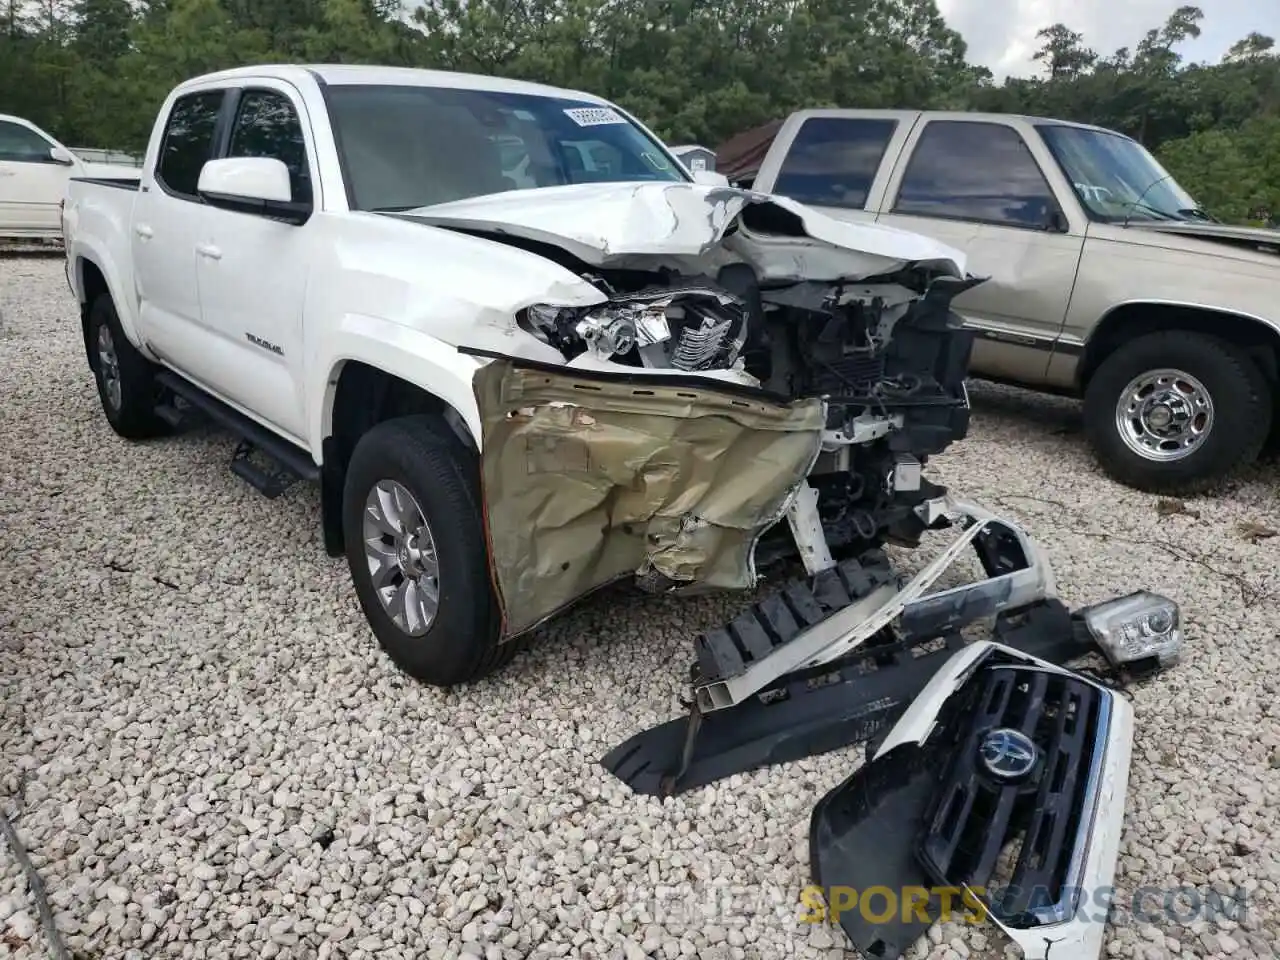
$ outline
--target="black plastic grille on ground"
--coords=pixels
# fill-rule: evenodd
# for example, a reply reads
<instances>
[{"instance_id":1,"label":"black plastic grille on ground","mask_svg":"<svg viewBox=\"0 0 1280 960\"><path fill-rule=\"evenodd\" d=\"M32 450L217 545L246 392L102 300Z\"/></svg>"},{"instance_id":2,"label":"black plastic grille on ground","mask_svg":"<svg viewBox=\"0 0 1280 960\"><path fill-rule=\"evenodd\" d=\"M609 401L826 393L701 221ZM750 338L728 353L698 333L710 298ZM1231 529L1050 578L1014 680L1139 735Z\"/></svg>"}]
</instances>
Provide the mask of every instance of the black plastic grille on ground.
<instances>
[{"instance_id":1,"label":"black plastic grille on ground","mask_svg":"<svg viewBox=\"0 0 1280 960\"><path fill-rule=\"evenodd\" d=\"M1082 680L1030 668L995 663L978 672L954 701L969 708L949 712L943 743L950 742L950 759L925 820L919 848L922 862L938 883L986 888L991 885L1002 856L1010 846L1020 844L1010 875L998 877L990 904L993 914L1018 926L1034 926L1038 922L1032 912L1053 908L1063 899L1086 800L1085 794L1095 751L1105 747L1098 733L1103 693ZM1035 769L1021 782L999 782L986 771L979 757L984 735L998 728L1016 729L1034 740L1039 755Z\"/></svg>"},{"instance_id":2,"label":"black plastic grille on ground","mask_svg":"<svg viewBox=\"0 0 1280 960\"><path fill-rule=\"evenodd\" d=\"M861 647L837 662L787 675L757 696L702 718L690 764L672 791L678 793L760 767L804 758L870 739L872 750L895 718L917 696L935 673L966 641L953 631L930 641L919 637L895 643ZM1064 664L1094 649L1089 633L1060 601L1052 598L1015 613L998 615L990 640L1056 664ZM638 733L615 746L600 763L639 794L664 796L668 776L679 769L687 742L689 719L684 715Z\"/></svg>"},{"instance_id":3,"label":"black plastic grille on ground","mask_svg":"<svg viewBox=\"0 0 1280 960\"><path fill-rule=\"evenodd\" d=\"M741 674L754 663L770 655L803 632L870 593L875 587L891 581L895 576L883 551L875 550L820 573L811 580L793 580L781 590L763 599L723 626L706 632L694 642L700 680L710 682L729 679Z\"/></svg>"}]
</instances>

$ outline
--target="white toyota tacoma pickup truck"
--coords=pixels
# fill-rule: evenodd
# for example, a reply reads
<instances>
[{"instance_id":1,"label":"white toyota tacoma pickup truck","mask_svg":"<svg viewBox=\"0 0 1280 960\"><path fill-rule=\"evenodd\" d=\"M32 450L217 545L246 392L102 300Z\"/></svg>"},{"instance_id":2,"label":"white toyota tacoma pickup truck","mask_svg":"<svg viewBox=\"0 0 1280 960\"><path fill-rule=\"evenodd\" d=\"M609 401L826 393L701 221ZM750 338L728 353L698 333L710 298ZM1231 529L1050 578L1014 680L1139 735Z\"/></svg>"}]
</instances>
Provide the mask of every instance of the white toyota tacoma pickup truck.
<instances>
[{"instance_id":1,"label":"white toyota tacoma pickup truck","mask_svg":"<svg viewBox=\"0 0 1280 960\"><path fill-rule=\"evenodd\" d=\"M926 460L966 434L969 412L964 382L973 337L949 304L975 283L958 252L920 235L874 224L843 223L793 202L693 177L652 133L618 107L582 93L477 77L377 67L243 68L184 82L163 104L138 182L74 180L64 208L68 279L81 303L85 345L108 421L124 438L151 438L205 415L240 435L232 469L270 496L298 478L318 479L326 549L347 559L359 601L381 645L406 672L438 686L474 680L504 663L530 629L594 589L629 576L648 591L751 588L760 563L797 553L807 572L694 641L691 716L638 734L600 762L634 789L665 793L868 737L894 711L905 710L849 793L825 799L811 829L819 883L923 888L909 850L922 838L939 883L984 887L988 852L1030 836L1015 875L1056 894L1040 912L1005 897L992 910L1029 959L1097 956L1105 935L1099 918L1078 918L1068 890L1106 886L1114 871L1132 736L1131 714L1107 692L1052 665L1096 647L1117 666L1165 666L1183 644L1177 604L1145 590L1072 613L1057 599L1044 555L1024 532L922 477ZM881 546L959 524L963 532L908 582L893 572ZM903 924L843 924L866 953L891 960L924 930L904 914ZM928 817L916 771L941 772L970 791L965 815ZM959 552L974 547L986 579L929 592ZM955 653L963 628L985 618L995 639ZM887 831L903 842L885 857L864 855ZM846 816L848 810L891 810L889 821Z\"/></svg>"},{"instance_id":2,"label":"white toyota tacoma pickup truck","mask_svg":"<svg viewBox=\"0 0 1280 960\"><path fill-rule=\"evenodd\" d=\"M130 440L164 435L195 415L214 419L241 437L231 469L269 496L301 478L320 482L324 541L331 556L346 555L359 601L380 644L407 673L440 686L476 679L506 662L521 636L591 590L629 576L650 591L751 588L764 562L797 552L811 573L890 540L914 545L925 530L945 525L946 491L921 476L926 460L966 434L969 412L964 380L972 341L948 303L971 285L962 254L932 239L886 226L840 222L786 199L726 187L714 174L691 175L653 134L621 108L587 94L483 77L391 68L276 66L235 69L183 82L162 105L138 180L73 180L64 208L67 276L81 306L85 348L110 426Z\"/></svg>"}]
</instances>

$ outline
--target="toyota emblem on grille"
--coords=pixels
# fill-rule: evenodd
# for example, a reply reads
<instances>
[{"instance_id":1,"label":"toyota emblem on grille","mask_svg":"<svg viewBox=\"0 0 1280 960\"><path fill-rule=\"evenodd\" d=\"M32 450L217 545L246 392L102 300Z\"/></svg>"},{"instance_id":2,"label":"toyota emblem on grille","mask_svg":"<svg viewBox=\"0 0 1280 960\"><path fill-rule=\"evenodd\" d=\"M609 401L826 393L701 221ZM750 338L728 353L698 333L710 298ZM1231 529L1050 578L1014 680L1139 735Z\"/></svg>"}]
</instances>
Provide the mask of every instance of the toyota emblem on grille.
<instances>
[{"instance_id":1,"label":"toyota emblem on grille","mask_svg":"<svg viewBox=\"0 0 1280 960\"><path fill-rule=\"evenodd\" d=\"M990 730L983 738L980 747L980 757L987 771L999 780L1015 780L1027 776L1036 764L1038 752L1032 740L1020 731L1008 728Z\"/></svg>"}]
</instances>

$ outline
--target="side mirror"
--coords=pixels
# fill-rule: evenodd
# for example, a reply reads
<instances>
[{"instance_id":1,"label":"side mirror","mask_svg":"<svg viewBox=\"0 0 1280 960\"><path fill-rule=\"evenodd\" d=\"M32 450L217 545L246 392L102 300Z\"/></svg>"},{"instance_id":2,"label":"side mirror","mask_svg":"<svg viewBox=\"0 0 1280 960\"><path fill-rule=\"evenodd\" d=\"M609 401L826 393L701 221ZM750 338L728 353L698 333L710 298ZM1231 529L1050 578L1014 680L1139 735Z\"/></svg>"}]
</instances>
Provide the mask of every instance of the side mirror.
<instances>
[{"instance_id":1,"label":"side mirror","mask_svg":"<svg viewBox=\"0 0 1280 960\"><path fill-rule=\"evenodd\" d=\"M75 161L74 156L66 149L58 146L50 147L49 154L51 161L57 164L65 166L72 166Z\"/></svg>"},{"instance_id":2,"label":"side mirror","mask_svg":"<svg viewBox=\"0 0 1280 960\"><path fill-rule=\"evenodd\" d=\"M209 205L237 212L258 215L296 225L304 224L312 212L311 204L294 202L288 168L279 159L260 157L236 157L211 160L204 164L197 185L197 193Z\"/></svg>"},{"instance_id":3,"label":"side mirror","mask_svg":"<svg viewBox=\"0 0 1280 960\"><path fill-rule=\"evenodd\" d=\"M729 186L728 178L723 174L711 171L703 170L692 171L693 181L699 184L711 186L725 187Z\"/></svg>"}]
</instances>

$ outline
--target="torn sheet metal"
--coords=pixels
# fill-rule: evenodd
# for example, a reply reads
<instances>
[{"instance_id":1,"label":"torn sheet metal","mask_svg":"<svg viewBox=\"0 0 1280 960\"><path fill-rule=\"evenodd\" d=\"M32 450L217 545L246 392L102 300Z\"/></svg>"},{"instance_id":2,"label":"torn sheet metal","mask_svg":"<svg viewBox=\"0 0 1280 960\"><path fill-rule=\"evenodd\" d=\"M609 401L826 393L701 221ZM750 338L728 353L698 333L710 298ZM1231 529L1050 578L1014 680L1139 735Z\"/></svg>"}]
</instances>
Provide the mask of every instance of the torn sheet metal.
<instances>
[{"instance_id":1,"label":"torn sheet metal","mask_svg":"<svg viewBox=\"0 0 1280 960\"><path fill-rule=\"evenodd\" d=\"M714 251L722 262L744 261L754 266L761 281L806 279L815 281L854 280L891 274L913 263L958 278L966 277L964 253L930 238L879 224L841 221L785 198L733 188L687 183L591 183L502 192L409 210L397 216L431 225L513 236L560 247L584 262L597 267L641 269L664 265L705 273Z\"/></svg>"},{"instance_id":2,"label":"torn sheet metal","mask_svg":"<svg viewBox=\"0 0 1280 960\"><path fill-rule=\"evenodd\" d=\"M509 637L525 631L592 590L625 576L657 574L676 585L698 585L714 589L749 589L756 583L752 554L760 533L780 519L820 453L825 414L824 402L815 398L787 404L761 398L759 393L673 382L670 377L600 375L519 366L504 358L480 368L473 379L483 433L482 476L492 565Z\"/></svg>"}]
</instances>

